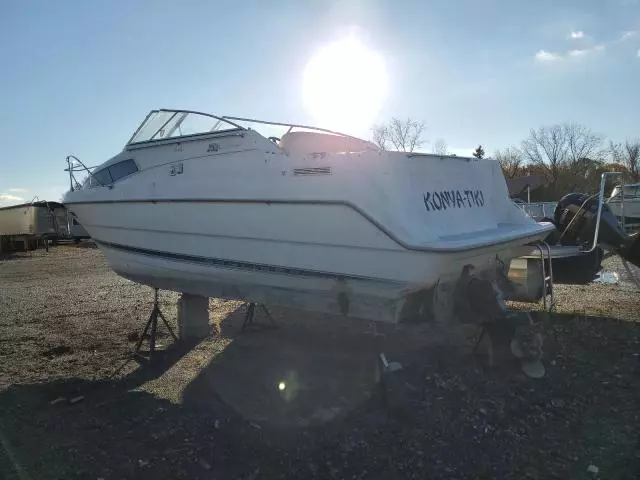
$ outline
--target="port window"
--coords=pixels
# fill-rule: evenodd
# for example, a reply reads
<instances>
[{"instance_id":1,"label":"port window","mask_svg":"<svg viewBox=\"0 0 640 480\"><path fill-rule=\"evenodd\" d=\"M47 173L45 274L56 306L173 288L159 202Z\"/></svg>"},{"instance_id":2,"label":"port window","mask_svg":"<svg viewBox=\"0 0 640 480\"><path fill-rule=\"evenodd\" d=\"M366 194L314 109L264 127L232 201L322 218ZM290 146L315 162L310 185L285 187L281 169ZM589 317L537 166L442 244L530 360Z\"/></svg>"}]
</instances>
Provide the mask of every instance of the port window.
<instances>
[{"instance_id":1,"label":"port window","mask_svg":"<svg viewBox=\"0 0 640 480\"><path fill-rule=\"evenodd\" d=\"M90 186L103 186L111 184L112 182L111 176L107 167L103 169L92 173L90 177Z\"/></svg>"},{"instance_id":2,"label":"port window","mask_svg":"<svg viewBox=\"0 0 640 480\"><path fill-rule=\"evenodd\" d=\"M111 165L93 173L90 179L90 186L104 186L109 185L121 179L138 171L137 165L135 163L131 158Z\"/></svg>"},{"instance_id":3,"label":"port window","mask_svg":"<svg viewBox=\"0 0 640 480\"><path fill-rule=\"evenodd\" d=\"M108 167L113 182L132 174L138 171L137 165L135 163L133 159L129 159L117 163L112 165Z\"/></svg>"}]
</instances>

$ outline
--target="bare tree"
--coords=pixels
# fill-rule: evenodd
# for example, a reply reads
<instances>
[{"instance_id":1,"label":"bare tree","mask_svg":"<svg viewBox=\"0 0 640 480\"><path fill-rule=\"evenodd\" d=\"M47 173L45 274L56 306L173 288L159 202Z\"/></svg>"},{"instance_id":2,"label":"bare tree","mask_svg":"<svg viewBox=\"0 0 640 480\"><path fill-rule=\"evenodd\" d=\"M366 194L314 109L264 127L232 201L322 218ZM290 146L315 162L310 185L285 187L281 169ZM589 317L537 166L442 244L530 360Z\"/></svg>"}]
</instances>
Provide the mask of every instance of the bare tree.
<instances>
[{"instance_id":1,"label":"bare tree","mask_svg":"<svg viewBox=\"0 0 640 480\"><path fill-rule=\"evenodd\" d=\"M372 141L382 150L387 150L389 141L389 131L387 125L375 125L372 129Z\"/></svg>"},{"instance_id":2,"label":"bare tree","mask_svg":"<svg viewBox=\"0 0 640 480\"><path fill-rule=\"evenodd\" d=\"M603 146L603 137L594 133L585 126L573 123L567 123L563 125L564 134L566 138L568 154L568 164L570 175L568 179L570 182L569 188L573 190L581 186L590 174L590 172L593 168L594 162L599 163L604 156Z\"/></svg>"},{"instance_id":3,"label":"bare tree","mask_svg":"<svg viewBox=\"0 0 640 480\"><path fill-rule=\"evenodd\" d=\"M554 189L559 177L560 168L567 160L567 143L561 125L555 125L550 127L540 127L538 130L532 129L528 138L522 142L522 150L524 159L529 163L543 167L548 178Z\"/></svg>"},{"instance_id":4,"label":"bare tree","mask_svg":"<svg viewBox=\"0 0 640 480\"><path fill-rule=\"evenodd\" d=\"M435 141L432 149L432 153L443 156L448 154L448 146L445 140L441 138Z\"/></svg>"},{"instance_id":5,"label":"bare tree","mask_svg":"<svg viewBox=\"0 0 640 480\"><path fill-rule=\"evenodd\" d=\"M534 165L542 166L551 186L554 194L563 193L558 190L572 190L581 186L592 161L599 161L602 156L602 137L594 133L588 128L578 124L566 123L531 130L528 138L522 142L522 149L525 160ZM558 185L562 173L563 181L562 185Z\"/></svg>"},{"instance_id":6,"label":"bare tree","mask_svg":"<svg viewBox=\"0 0 640 480\"><path fill-rule=\"evenodd\" d=\"M635 139L633 140L626 140L624 145L610 142L609 147L611 158L614 162L626 166L632 181L640 180L640 140Z\"/></svg>"},{"instance_id":7,"label":"bare tree","mask_svg":"<svg viewBox=\"0 0 640 480\"><path fill-rule=\"evenodd\" d=\"M523 165L524 161L522 151L516 147L509 146L501 150L497 150L494 155L495 158L498 162L502 170L505 177L510 179L520 176L524 173L524 169Z\"/></svg>"},{"instance_id":8,"label":"bare tree","mask_svg":"<svg viewBox=\"0 0 640 480\"><path fill-rule=\"evenodd\" d=\"M398 151L409 152L413 152L416 148L420 148L424 143L422 136L426 128L424 122L415 121L408 118L404 121L394 117L388 124L377 125L372 128L372 134L373 140L381 149L386 150L391 146Z\"/></svg>"},{"instance_id":9,"label":"bare tree","mask_svg":"<svg viewBox=\"0 0 640 480\"><path fill-rule=\"evenodd\" d=\"M566 123L562 126L566 138L568 153L568 159L569 163L574 163L586 158L590 158L601 159L603 155L603 150L602 148L603 140L602 136L593 132L588 128L582 125L573 123Z\"/></svg>"},{"instance_id":10,"label":"bare tree","mask_svg":"<svg viewBox=\"0 0 640 480\"><path fill-rule=\"evenodd\" d=\"M615 163L624 164L624 156L622 152L622 145L619 143L614 143L613 141L609 141L609 146L608 146L610 157L610 162Z\"/></svg>"}]
</instances>

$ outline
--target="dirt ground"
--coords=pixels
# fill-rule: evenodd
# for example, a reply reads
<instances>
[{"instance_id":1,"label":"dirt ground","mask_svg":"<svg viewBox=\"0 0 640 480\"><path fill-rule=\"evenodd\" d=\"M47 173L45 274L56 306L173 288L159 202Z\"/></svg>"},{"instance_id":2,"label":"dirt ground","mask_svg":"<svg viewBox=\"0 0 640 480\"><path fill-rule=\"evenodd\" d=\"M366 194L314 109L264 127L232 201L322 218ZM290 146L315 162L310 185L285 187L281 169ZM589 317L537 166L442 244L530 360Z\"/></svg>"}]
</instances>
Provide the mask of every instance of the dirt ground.
<instances>
[{"instance_id":1,"label":"dirt ground","mask_svg":"<svg viewBox=\"0 0 640 480\"><path fill-rule=\"evenodd\" d=\"M466 329L444 334L424 325L396 327L272 308L278 328L242 333L240 329L246 304L210 299L211 336L196 344L173 343L164 326L159 329L163 350L151 363L131 356L152 305L152 291L116 276L91 244L0 256L0 479L190 478L213 479L329 478L584 479L595 477L586 470L595 465L602 479L640 478L640 323L640 296L623 276L618 285L558 286L558 315L535 315L545 336L546 377L536 380L527 377L511 362L489 367L484 356L471 354L478 330ZM405 367L386 380L386 390L377 380L377 355L382 352ZM162 311L175 329L177 293L161 292Z\"/></svg>"}]
</instances>

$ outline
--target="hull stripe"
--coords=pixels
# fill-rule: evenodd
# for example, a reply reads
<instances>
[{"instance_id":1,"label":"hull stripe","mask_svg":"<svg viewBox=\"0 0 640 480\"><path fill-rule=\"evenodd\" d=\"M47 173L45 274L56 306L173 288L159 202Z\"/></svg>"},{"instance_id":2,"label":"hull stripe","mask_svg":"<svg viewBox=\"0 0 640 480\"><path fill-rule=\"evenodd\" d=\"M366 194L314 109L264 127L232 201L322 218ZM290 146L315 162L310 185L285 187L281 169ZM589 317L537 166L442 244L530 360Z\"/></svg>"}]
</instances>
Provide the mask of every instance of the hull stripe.
<instances>
[{"instance_id":1,"label":"hull stripe","mask_svg":"<svg viewBox=\"0 0 640 480\"><path fill-rule=\"evenodd\" d=\"M385 283L404 283L399 281L385 280L369 277L296 268L226 259L182 254L148 249L119 244L96 239L92 239L98 244L105 247L129 253L154 257L169 260L230 269L257 272L261 272L288 275L340 280L345 279Z\"/></svg>"}]
</instances>

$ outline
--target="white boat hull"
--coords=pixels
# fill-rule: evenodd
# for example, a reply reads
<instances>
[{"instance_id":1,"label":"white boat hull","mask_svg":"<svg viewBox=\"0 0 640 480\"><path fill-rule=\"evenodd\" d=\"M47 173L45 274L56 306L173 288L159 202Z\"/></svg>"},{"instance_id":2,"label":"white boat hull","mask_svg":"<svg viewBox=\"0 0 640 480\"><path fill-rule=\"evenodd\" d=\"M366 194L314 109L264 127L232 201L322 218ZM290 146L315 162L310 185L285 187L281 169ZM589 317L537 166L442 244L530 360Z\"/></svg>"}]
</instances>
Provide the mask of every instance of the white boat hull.
<instances>
[{"instance_id":1,"label":"white boat hull","mask_svg":"<svg viewBox=\"0 0 640 480\"><path fill-rule=\"evenodd\" d=\"M131 280L157 288L213 297L248 300L262 303L389 322L400 322L406 314L403 310L407 297L418 292L429 292L438 283L442 289L456 281L465 265L473 265L477 271L490 272L529 250L522 238L501 244L493 244L477 249L447 252L408 250L387 237L354 210L342 205L305 205L216 202L184 202L155 203L147 202L74 205L74 211L82 218L101 219L86 226L105 254L114 271ZM287 239L277 239L281 234L274 225L289 224ZM171 223L158 221L158 215L172 219ZM540 234L536 231L529 240L536 241ZM334 235L337 227L343 235Z\"/></svg>"}]
</instances>

